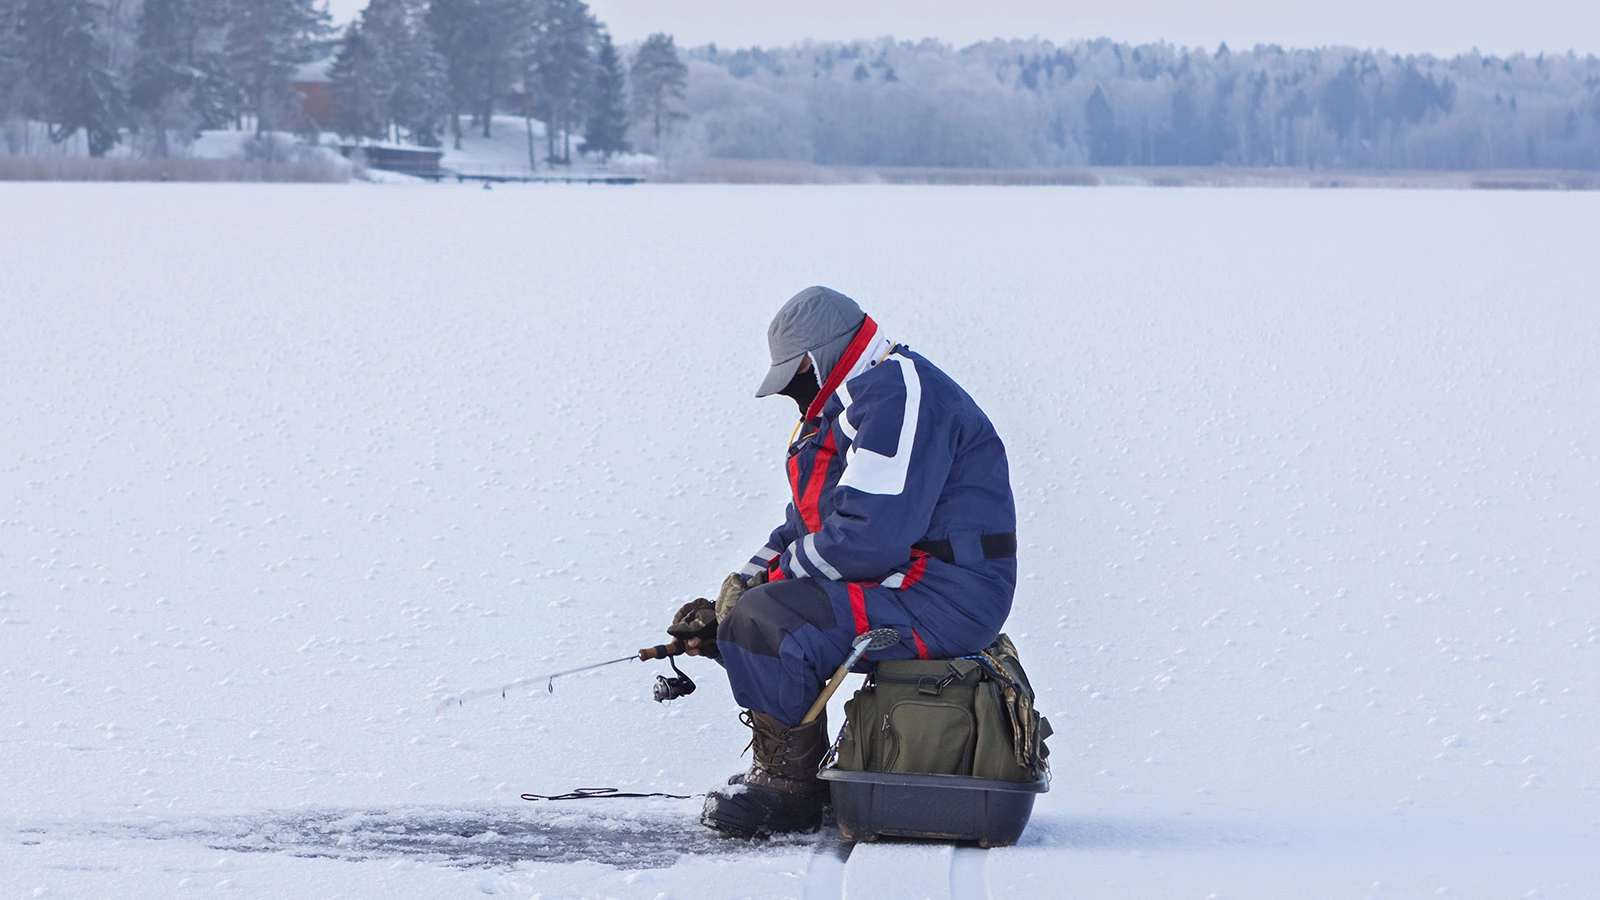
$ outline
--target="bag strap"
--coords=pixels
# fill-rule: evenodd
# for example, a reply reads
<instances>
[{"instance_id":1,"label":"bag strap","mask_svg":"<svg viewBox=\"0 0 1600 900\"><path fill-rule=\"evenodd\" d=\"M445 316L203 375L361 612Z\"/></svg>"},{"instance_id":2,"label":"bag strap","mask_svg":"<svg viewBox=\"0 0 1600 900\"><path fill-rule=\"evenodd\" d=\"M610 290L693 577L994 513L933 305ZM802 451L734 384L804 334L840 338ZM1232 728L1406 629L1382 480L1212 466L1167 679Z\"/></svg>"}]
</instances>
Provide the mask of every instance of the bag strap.
<instances>
[{"instance_id":1,"label":"bag strap","mask_svg":"<svg viewBox=\"0 0 1600 900\"><path fill-rule=\"evenodd\" d=\"M1046 758L1049 752L1043 740L1053 732L1046 720L1037 714L1034 704L1034 694L1009 639L1002 635L996 643L976 656L987 675L1001 685L1002 704L1012 727L1014 759L1018 765L1034 770L1047 769Z\"/></svg>"}]
</instances>

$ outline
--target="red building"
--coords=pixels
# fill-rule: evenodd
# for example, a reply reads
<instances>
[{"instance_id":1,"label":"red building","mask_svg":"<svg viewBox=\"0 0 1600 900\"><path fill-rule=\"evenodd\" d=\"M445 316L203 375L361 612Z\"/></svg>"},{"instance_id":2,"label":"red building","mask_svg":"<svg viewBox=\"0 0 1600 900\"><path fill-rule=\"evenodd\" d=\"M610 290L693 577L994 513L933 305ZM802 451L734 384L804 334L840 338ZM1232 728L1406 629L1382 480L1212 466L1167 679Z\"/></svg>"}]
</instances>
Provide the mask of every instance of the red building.
<instances>
[{"instance_id":1,"label":"red building","mask_svg":"<svg viewBox=\"0 0 1600 900\"><path fill-rule=\"evenodd\" d=\"M334 59L330 57L319 61L301 66L295 73L292 85L301 97L300 110L303 117L323 130L332 130L337 107L336 101L329 88L328 72Z\"/></svg>"}]
</instances>

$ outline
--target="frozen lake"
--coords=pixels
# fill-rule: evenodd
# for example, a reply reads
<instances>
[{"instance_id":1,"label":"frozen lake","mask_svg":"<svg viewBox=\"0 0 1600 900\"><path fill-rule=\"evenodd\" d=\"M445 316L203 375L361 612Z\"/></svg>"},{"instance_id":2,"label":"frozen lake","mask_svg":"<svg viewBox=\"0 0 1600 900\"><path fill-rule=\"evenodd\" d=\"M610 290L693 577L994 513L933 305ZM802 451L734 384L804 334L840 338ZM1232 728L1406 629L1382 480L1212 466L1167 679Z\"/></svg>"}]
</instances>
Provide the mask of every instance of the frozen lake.
<instances>
[{"instance_id":1,"label":"frozen lake","mask_svg":"<svg viewBox=\"0 0 1600 900\"><path fill-rule=\"evenodd\" d=\"M0 859L7 896L320 896L889 897L1587 897L1600 877L1600 596L1600 306L1594 254L1600 195L1463 192L735 186L543 187L0 184ZM591 785L692 794L741 768L746 733L715 665L689 662L700 692L663 708L649 699L656 666L630 663L436 715L430 697L618 656L659 640L672 610L740 565L782 515L788 400L755 401L769 316L796 289L830 284L962 382L993 418L1011 453L1023 573L1010 625L1051 721L1054 779L1021 846L982 854L905 846L860 848L844 867L836 837L792 839L751 852L703 833L694 800L608 801L544 808L517 798ZM605 865L612 833L631 849Z\"/></svg>"}]
</instances>

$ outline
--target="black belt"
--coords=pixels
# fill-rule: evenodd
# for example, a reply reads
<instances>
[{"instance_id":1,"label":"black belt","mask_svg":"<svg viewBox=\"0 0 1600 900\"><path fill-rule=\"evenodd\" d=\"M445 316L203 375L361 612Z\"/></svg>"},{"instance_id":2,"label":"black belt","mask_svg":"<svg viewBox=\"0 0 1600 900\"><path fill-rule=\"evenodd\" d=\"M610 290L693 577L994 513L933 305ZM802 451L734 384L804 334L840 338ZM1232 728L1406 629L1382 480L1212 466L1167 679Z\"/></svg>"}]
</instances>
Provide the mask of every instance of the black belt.
<instances>
[{"instance_id":1,"label":"black belt","mask_svg":"<svg viewBox=\"0 0 1600 900\"><path fill-rule=\"evenodd\" d=\"M1015 533L983 534L980 541L984 559L1016 558L1018 544ZM951 540L918 541L911 549L923 551L932 557L948 564L955 564L956 559Z\"/></svg>"}]
</instances>

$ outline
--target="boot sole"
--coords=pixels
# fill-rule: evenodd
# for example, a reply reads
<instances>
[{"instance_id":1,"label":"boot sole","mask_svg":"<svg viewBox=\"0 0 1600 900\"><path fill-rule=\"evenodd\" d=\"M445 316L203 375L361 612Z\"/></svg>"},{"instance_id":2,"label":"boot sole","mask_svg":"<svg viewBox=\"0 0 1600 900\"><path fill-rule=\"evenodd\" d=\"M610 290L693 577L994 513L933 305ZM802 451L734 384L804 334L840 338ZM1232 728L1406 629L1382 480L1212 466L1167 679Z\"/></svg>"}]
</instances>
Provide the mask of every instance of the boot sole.
<instances>
[{"instance_id":1,"label":"boot sole","mask_svg":"<svg viewBox=\"0 0 1600 900\"><path fill-rule=\"evenodd\" d=\"M775 834L797 834L814 833L820 830L825 819L825 811L819 811L817 821L807 823L799 827L785 828L774 827L770 825L754 827L719 816L709 807L702 810L699 821L702 825L725 836L750 840L769 837Z\"/></svg>"},{"instance_id":2,"label":"boot sole","mask_svg":"<svg viewBox=\"0 0 1600 900\"><path fill-rule=\"evenodd\" d=\"M701 824L723 836L732 839L756 840L770 837L776 834L809 834L821 830L821 823L811 827L780 830L768 828L749 829L703 814L700 819Z\"/></svg>"}]
</instances>

